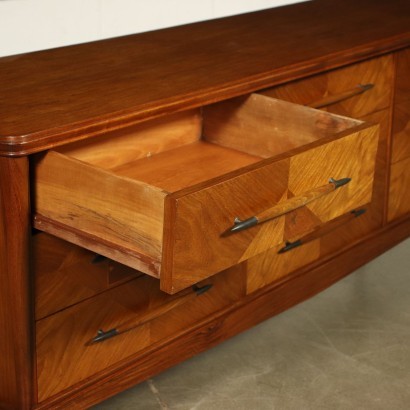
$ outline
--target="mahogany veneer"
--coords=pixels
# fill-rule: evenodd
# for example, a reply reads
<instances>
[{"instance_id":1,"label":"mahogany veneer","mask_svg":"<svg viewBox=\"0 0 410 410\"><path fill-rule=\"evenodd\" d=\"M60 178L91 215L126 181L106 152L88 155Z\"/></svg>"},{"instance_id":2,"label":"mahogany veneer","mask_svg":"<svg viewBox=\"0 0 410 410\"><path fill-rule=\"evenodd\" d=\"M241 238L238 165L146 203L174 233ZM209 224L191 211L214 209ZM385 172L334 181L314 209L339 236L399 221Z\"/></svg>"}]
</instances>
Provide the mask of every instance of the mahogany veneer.
<instances>
[{"instance_id":1,"label":"mahogany veneer","mask_svg":"<svg viewBox=\"0 0 410 410\"><path fill-rule=\"evenodd\" d=\"M410 150L409 137L410 3L405 0L318 0L311 2L131 36L0 59L0 277L0 327L0 409L84 409L222 341L319 292L410 235ZM352 178L338 188L329 178Z\"/></svg>"}]
</instances>

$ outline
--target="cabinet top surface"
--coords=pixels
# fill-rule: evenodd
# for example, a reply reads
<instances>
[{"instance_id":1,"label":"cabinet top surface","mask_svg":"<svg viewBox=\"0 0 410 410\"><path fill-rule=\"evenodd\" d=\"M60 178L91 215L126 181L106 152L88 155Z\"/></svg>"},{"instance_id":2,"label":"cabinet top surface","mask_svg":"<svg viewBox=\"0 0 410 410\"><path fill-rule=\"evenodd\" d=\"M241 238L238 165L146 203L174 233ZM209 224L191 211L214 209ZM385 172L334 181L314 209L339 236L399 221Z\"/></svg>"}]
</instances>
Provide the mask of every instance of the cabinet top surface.
<instances>
[{"instance_id":1,"label":"cabinet top surface","mask_svg":"<svg viewBox=\"0 0 410 410\"><path fill-rule=\"evenodd\" d=\"M170 112L205 104L234 96L404 47L410 45L410 2L406 0L316 0L310 2L178 27L56 49L0 58L0 155L21 155L46 149L58 144L93 135Z\"/></svg>"}]
</instances>

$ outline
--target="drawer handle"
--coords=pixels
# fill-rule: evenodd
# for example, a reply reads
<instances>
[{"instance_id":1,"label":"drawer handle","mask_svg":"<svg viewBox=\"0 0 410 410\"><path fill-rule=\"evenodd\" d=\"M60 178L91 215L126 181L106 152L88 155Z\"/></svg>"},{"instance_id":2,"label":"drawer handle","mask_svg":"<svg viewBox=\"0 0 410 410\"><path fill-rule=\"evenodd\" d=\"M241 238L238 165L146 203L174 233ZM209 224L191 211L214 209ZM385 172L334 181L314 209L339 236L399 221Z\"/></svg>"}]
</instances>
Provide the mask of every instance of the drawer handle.
<instances>
[{"instance_id":1,"label":"drawer handle","mask_svg":"<svg viewBox=\"0 0 410 410\"><path fill-rule=\"evenodd\" d=\"M87 346L102 342L113 337L123 334L151 321L165 314L171 310L187 302L192 299L205 293L212 288L213 284L208 284L200 287L195 284L192 288L192 292L186 293L173 299L169 302L159 307L136 318L127 321L110 330L106 331L100 329L97 331L97 335L84 344Z\"/></svg>"},{"instance_id":2,"label":"drawer handle","mask_svg":"<svg viewBox=\"0 0 410 410\"><path fill-rule=\"evenodd\" d=\"M279 250L278 254L284 253L302 245L306 243L314 240L319 238L324 235L336 229L350 221L362 215L366 212L366 209L361 209L357 210L354 210L340 217L335 219L324 227L318 227L312 232L293 242L289 241L286 242L284 247Z\"/></svg>"},{"instance_id":3,"label":"drawer handle","mask_svg":"<svg viewBox=\"0 0 410 410\"><path fill-rule=\"evenodd\" d=\"M344 178L337 180L330 178L329 183L306 192L299 196L292 198L285 202L279 204L245 220L235 218L233 226L226 231L222 233L222 236L226 236L238 232L245 230L256 225L276 218L290 212L303 206L325 195L350 182L352 178Z\"/></svg>"},{"instance_id":4,"label":"drawer handle","mask_svg":"<svg viewBox=\"0 0 410 410\"><path fill-rule=\"evenodd\" d=\"M329 96L317 101L306 105L310 107L317 109L322 108L341 102L357 95L359 95L373 88L375 85L371 83L367 84L360 84L352 89L333 96Z\"/></svg>"}]
</instances>

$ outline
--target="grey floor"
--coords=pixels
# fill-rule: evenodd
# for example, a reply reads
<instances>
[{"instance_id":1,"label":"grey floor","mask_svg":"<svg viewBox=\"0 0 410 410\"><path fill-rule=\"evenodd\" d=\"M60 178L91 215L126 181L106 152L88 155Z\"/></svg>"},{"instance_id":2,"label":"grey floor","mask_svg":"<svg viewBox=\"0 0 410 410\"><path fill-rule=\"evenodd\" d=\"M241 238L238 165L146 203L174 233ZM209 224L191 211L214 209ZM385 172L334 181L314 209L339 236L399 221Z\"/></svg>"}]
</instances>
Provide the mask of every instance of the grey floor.
<instances>
[{"instance_id":1,"label":"grey floor","mask_svg":"<svg viewBox=\"0 0 410 410\"><path fill-rule=\"evenodd\" d=\"M95 407L94 409L189 410L282 410L359 409L410 410L410 243L409 239L315 297L208 351L169 370Z\"/></svg>"}]
</instances>

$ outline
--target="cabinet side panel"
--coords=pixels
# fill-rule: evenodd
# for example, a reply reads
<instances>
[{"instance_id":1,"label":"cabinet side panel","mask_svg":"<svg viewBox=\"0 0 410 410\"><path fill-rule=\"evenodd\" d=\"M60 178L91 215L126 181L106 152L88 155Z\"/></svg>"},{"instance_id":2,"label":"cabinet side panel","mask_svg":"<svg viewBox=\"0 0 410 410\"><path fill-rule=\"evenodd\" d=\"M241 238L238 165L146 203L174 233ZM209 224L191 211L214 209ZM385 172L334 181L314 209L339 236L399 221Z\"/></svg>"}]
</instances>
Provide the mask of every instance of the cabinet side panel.
<instances>
[{"instance_id":1,"label":"cabinet side panel","mask_svg":"<svg viewBox=\"0 0 410 410\"><path fill-rule=\"evenodd\" d=\"M29 229L29 206L28 165L27 158L13 159L0 158L0 312L0 327L1 331L0 352L0 408L22 410L31 408L32 389L31 326L31 315L30 288L28 267Z\"/></svg>"},{"instance_id":2,"label":"cabinet side panel","mask_svg":"<svg viewBox=\"0 0 410 410\"><path fill-rule=\"evenodd\" d=\"M394 102L393 112L391 165L390 174L389 199L388 208L388 220L389 222L409 214L410 210L409 200L410 196L409 192L410 188L410 172L409 168L410 160L410 84L409 76L410 66L410 48L408 48L395 54L396 60L396 78Z\"/></svg>"}]
</instances>

